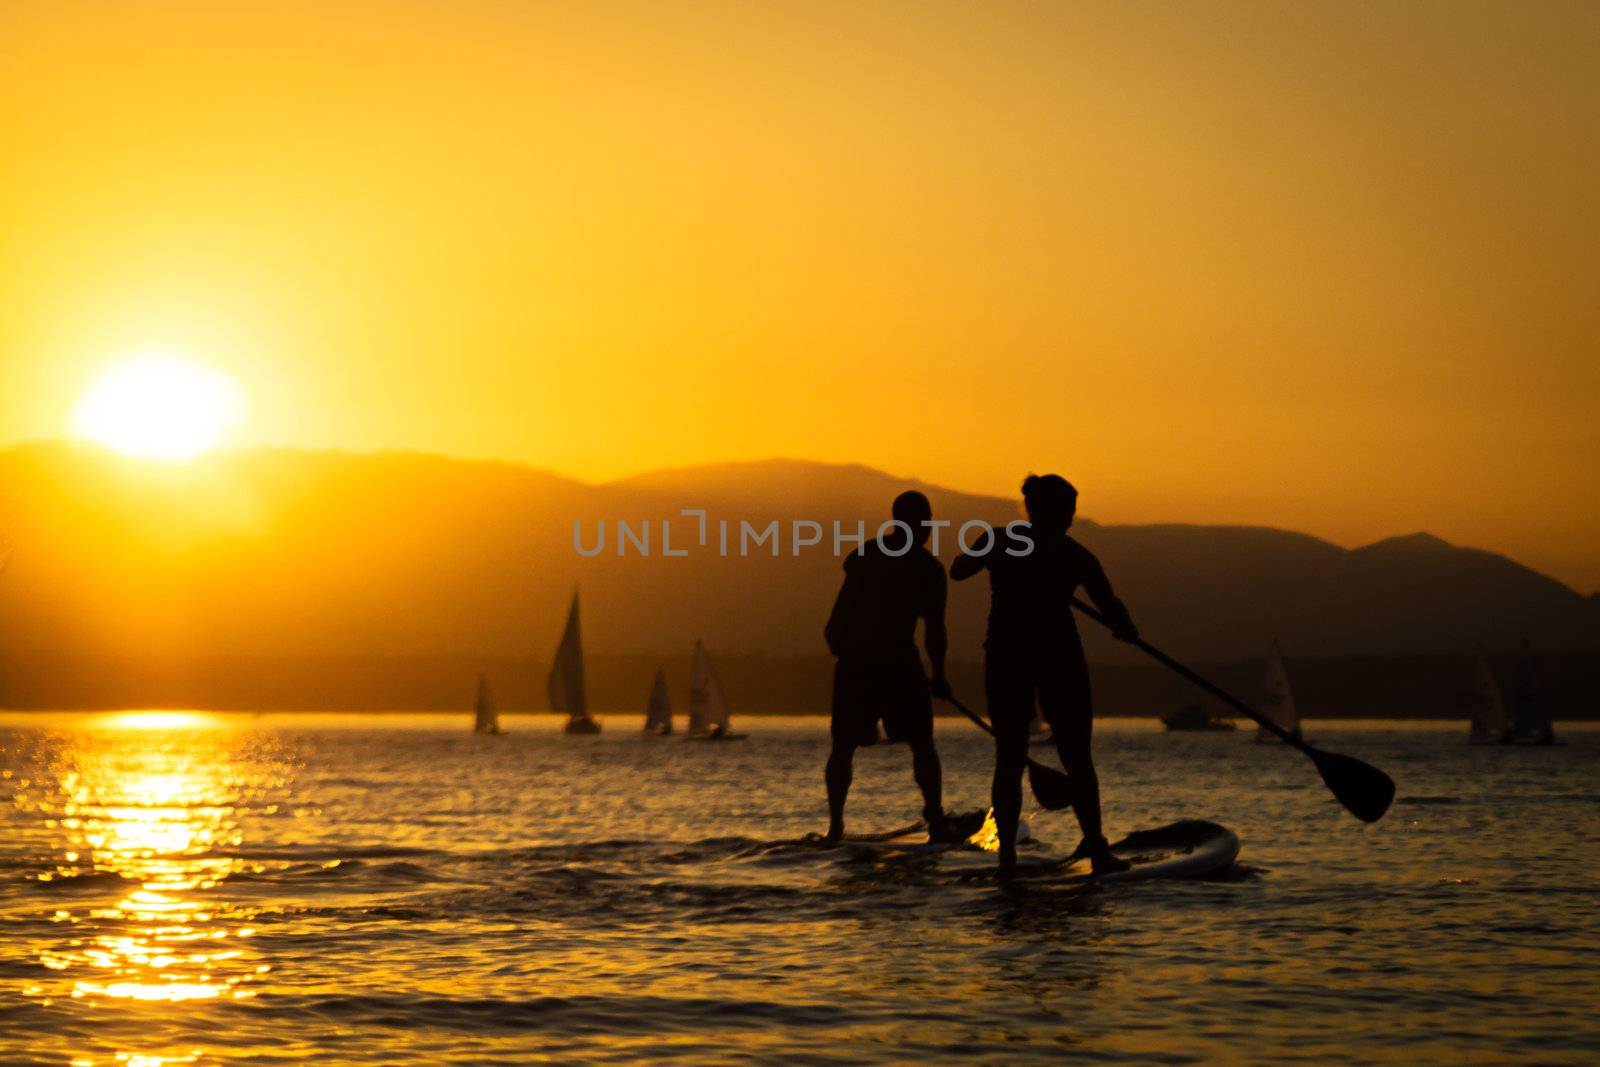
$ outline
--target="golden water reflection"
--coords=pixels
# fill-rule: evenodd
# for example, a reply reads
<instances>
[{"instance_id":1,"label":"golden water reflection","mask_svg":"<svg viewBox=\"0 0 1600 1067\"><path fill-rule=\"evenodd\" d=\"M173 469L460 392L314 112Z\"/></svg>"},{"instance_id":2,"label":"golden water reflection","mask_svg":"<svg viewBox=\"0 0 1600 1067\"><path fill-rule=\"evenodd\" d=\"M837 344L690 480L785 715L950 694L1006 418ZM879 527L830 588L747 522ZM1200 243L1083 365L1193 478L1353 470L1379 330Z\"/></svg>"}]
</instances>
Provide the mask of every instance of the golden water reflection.
<instances>
[{"instance_id":1,"label":"golden water reflection","mask_svg":"<svg viewBox=\"0 0 1600 1067\"><path fill-rule=\"evenodd\" d=\"M166 1003L252 997L251 981L271 968L252 945L254 911L219 897L215 889L249 864L238 856L241 818L276 790L278 769L258 759L236 757L248 738L218 718L194 713L142 712L96 718L62 753L54 788L33 793L58 861L37 876L88 891L54 913L68 936L40 953L40 962L60 979L35 983L28 993L46 1000L63 996Z\"/></svg>"}]
</instances>

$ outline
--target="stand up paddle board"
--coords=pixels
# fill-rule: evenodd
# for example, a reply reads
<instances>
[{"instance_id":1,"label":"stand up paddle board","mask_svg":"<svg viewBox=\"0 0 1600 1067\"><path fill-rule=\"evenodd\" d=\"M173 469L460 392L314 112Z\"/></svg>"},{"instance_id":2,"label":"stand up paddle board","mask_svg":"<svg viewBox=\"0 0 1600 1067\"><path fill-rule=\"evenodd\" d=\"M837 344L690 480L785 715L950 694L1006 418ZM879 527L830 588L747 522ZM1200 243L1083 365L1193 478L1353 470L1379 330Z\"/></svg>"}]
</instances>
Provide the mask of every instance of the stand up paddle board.
<instances>
[{"instance_id":1,"label":"stand up paddle board","mask_svg":"<svg viewBox=\"0 0 1600 1067\"><path fill-rule=\"evenodd\" d=\"M1021 877L1048 877L1053 884L1072 883L1094 884L1155 879L1177 879L1203 877L1220 871L1232 864L1240 849L1240 841L1232 831L1218 824L1201 820L1185 820L1156 828L1134 832L1111 845L1111 852L1132 864L1129 870L1094 876L1088 860L1023 852L1018 858L1017 875ZM993 861L992 857L958 855L950 858L955 865L978 872Z\"/></svg>"},{"instance_id":2,"label":"stand up paddle board","mask_svg":"<svg viewBox=\"0 0 1600 1067\"><path fill-rule=\"evenodd\" d=\"M921 820L900 828L878 833L848 834L833 847L865 854L931 854L960 851L982 854L998 852L998 831L991 808L948 817L962 830L970 830L965 836L943 841L930 841L928 824ZM1030 840L1026 820L1021 820L1018 830L1018 841ZM812 843L822 843L821 835L810 835Z\"/></svg>"},{"instance_id":3,"label":"stand up paddle board","mask_svg":"<svg viewBox=\"0 0 1600 1067\"><path fill-rule=\"evenodd\" d=\"M819 833L805 833L806 843L824 848L840 848L861 853L953 853L958 850L973 853L993 853L1000 848L1000 831L995 825L994 807L963 814L952 814L949 818L964 835L945 841L928 841L928 824L920 819L896 830L885 830L881 833L847 833L841 842L830 843ZM1026 818L1015 829L1019 841L1029 840Z\"/></svg>"}]
</instances>

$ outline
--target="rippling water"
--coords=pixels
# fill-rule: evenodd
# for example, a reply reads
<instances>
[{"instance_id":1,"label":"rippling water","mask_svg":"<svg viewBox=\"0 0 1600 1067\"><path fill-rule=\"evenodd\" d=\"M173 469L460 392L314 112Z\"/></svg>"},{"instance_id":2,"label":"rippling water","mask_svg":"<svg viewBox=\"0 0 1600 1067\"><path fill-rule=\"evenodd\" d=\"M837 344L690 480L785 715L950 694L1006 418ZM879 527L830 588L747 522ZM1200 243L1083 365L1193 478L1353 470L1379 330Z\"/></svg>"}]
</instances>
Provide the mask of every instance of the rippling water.
<instances>
[{"instance_id":1,"label":"rippling water","mask_svg":"<svg viewBox=\"0 0 1600 1067\"><path fill-rule=\"evenodd\" d=\"M1457 726L1311 724L1315 739L1382 765L1399 781L1399 803L1383 823L1367 828L1339 811L1300 756L1235 735L1166 735L1144 720L1101 723L1098 748L1113 833L1195 816L1226 823L1245 840L1238 868L1222 879L1071 890L1039 880L1011 888L955 874L935 858L858 859L793 844L824 823L819 776L827 739L823 720L748 720L749 742L717 746L638 737L628 716L597 738L564 738L551 717L509 717L507 737L471 737L464 717L146 714L1 717L0 1043L6 1064L294 1063L742 1061L833 1063L1080 1058L1140 1062L1593 1062L1600 1050L1595 963L1600 947L1600 733L1569 726L1561 749L1467 747ZM912 821L919 807L904 748L863 752L851 805L852 829L880 829ZM986 794L988 747L959 721L940 721L950 806L977 806ZM1077 838L1069 816L1042 814L1034 834L1066 848Z\"/></svg>"}]
</instances>

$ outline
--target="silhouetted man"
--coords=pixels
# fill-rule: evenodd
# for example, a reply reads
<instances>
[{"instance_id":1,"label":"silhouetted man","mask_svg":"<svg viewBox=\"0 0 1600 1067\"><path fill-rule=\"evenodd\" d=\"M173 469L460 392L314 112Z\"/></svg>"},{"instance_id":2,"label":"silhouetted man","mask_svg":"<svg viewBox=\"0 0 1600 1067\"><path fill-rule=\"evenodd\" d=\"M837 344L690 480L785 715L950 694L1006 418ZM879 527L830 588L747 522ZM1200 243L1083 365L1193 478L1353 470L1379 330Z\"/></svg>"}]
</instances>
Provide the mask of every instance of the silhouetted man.
<instances>
[{"instance_id":1,"label":"silhouetted man","mask_svg":"<svg viewBox=\"0 0 1600 1067\"><path fill-rule=\"evenodd\" d=\"M1091 755L1092 709L1088 670L1069 600L1080 584L1112 624L1115 637L1133 641L1139 635L1124 605L1115 595L1096 556L1067 534L1076 512L1077 490L1063 478L1054 474L1028 477L1021 486L1029 522L1024 541L992 543L985 554L965 553L953 562L950 576L959 582L987 568L991 584L991 607L985 644L985 690L997 748L991 799L1000 838L1000 868L1003 876L1015 871L1015 841L1021 806L1021 779L1026 765L1030 725L1037 705L1052 730L1057 751L1073 788L1073 803L1084 837L1074 856L1090 857L1096 873L1128 868L1128 864L1111 853L1102 831L1099 785Z\"/></svg>"},{"instance_id":2,"label":"silhouetted man","mask_svg":"<svg viewBox=\"0 0 1600 1067\"><path fill-rule=\"evenodd\" d=\"M845 577L824 632L830 650L836 657L832 703L832 748L825 771L830 818L827 840L838 842L844 831L843 813L852 777L855 748L876 743L880 719L889 741L904 741L911 747L914 777L924 799L923 814L932 838L944 837L955 828L943 812L940 762L934 745L931 695L948 696L949 690L944 671L947 642L945 615L947 583L943 566L925 547L930 532L931 504L921 492L907 491L894 500L891 514L902 526L851 554L844 563ZM924 622L924 642L933 673L931 685L914 642L918 619Z\"/></svg>"}]
</instances>

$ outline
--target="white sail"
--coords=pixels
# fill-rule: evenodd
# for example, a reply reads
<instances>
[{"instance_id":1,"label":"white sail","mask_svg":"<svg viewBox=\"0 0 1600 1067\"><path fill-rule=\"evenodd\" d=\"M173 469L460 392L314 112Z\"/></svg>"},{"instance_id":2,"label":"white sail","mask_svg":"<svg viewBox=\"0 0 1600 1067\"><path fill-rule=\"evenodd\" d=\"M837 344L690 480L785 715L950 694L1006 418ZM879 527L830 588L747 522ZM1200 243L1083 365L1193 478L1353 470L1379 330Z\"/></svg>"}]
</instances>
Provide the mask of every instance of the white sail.
<instances>
[{"instance_id":1,"label":"white sail","mask_svg":"<svg viewBox=\"0 0 1600 1067\"><path fill-rule=\"evenodd\" d=\"M646 732L664 735L669 735L672 729L670 696L663 669L657 668L647 707L644 728Z\"/></svg>"},{"instance_id":2,"label":"white sail","mask_svg":"<svg viewBox=\"0 0 1600 1067\"><path fill-rule=\"evenodd\" d=\"M1263 717L1296 737L1300 736L1300 721L1280 649L1275 641L1264 678L1259 710ZM1258 727L1257 740L1275 739L1277 735L1263 727Z\"/></svg>"},{"instance_id":3,"label":"white sail","mask_svg":"<svg viewBox=\"0 0 1600 1067\"><path fill-rule=\"evenodd\" d=\"M548 694L552 711L566 711L569 715L568 729L580 723L594 723L588 712L584 675L578 595L575 591L571 604L568 618L561 642L557 649L548 680Z\"/></svg>"},{"instance_id":4,"label":"white sail","mask_svg":"<svg viewBox=\"0 0 1600 1067\"><path fill-rule=\"evenodd\" d=\"M689 711L688 736L708 734L719 727L725 732L729 723L729 711L720 681L701 642L696 640L693 650Z\"/></svg>"},{"instance_id":5,"label":"white sail","mask_svg":"<svg viewBox=\"0 0 1600 1067\"><path fill-rule=\"evenodd\" d=\"M1470 700L1471 720L1469 739L1475 742L1497 742L1505 739L1510 731L1510 719L1501 691L1484 653L1480 651L1476 657Z\"/></svg>"},{"instance_id":6,"label":"white sail","mask_svg":"<svg viewBox=\"0 0 1600 1067\"><path fill-rule=\"evenodd\" d=\"M498 734L502 732L499 723L497 710L485 675L480 675L475 703L474 732L478 734Z\"/></svg>"}]
</instances>

